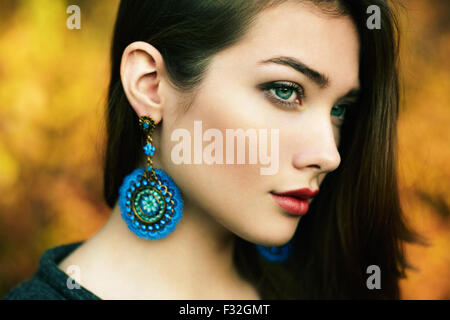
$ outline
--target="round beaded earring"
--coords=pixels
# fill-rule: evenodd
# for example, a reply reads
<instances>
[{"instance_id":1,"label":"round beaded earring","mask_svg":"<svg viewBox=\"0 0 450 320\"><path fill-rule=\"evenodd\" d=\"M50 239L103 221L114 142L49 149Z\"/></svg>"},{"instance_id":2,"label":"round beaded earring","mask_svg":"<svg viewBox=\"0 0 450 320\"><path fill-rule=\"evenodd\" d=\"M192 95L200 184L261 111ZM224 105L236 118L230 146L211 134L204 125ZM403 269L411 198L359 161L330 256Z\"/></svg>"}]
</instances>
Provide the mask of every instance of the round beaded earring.
<instances>
[{"instance_id":1,"label":"round beaded earring","mask_svg":"<svg viewBox=\"0 0 450 320\"><path fill-rule=\"evenodd\" d=\"M123 182L119 190L119 206L121 211L121 215L127 224L128 228L139 237L152 240L156 240L164 238L174 231L179 221L182 217L183 201L180 191L170 176L160 169L153 169L152 158L156 149L152 144L152 134L156 126L154 121L148 116L139 117L139 124L141 128L146 136L146 143L143 149L146 155L146 159L147 165L145 169L138 168L124 178Z\"/></svg>"},{"instance_id":2,"label":"round beaded earring","mask_svg":"<svg viewBox=\"0 0 450 320\"><path fill-rule=\"evenodd\" d=\"M283 262L289 259L292 253L292 249L293 245L291 241L286 244L282 246L276 247L269 247L261 245L255 245L259 253L262 257L268 261L273 262Z\"/></svg>"}]
</instances>

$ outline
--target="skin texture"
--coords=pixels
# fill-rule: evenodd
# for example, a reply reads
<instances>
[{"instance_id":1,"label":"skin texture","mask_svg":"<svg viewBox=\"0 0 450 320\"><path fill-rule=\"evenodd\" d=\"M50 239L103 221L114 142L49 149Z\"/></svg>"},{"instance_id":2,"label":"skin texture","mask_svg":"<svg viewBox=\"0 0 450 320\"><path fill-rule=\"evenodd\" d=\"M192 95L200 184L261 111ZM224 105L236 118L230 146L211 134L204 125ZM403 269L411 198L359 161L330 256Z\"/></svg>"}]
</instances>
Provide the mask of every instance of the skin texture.
<instances>
[{"instance_id":1,"label":"skin texture","mask_svg":"<svg viewBox=\"0 0 450 320\"><path fill-rule=\"evenodd\" d=\"M350 18L326 15L315 6L288 2L261 12L252 28L240 42L214 56L201 87L192 96L175 90L168 79L161 54L151 44L136 42L127 47L123 55L121 70L122 83L127 97L138 116L149 115L159 124L152 138L156 147L154 165L168 173L181 189L185 203L183 217L176 230L165 239L154 241L140 239L130 232L121 218L119 208L115 207L109 220L100 231L59 265L63 271L72 263L81 267L81 284L104 299L259 299L256 290L238 275L232 263L232 251L235 235L254 243L275 246L284 244L292 238L301 218L289 215L271 198L270 191L282 192L305 187L317 190L327 173L336 169L340 163L340 156L338 152L340 119L330 112L348 91L359 87L358 71L359 42L357 32ZM219 129L225 138L225 129L279 129L279 169L277 175L260 175L260 164L175 165L171 159L171 150L179 142L170 140L173 130L184 127L193 136L194 120L202 120L203 132L209 128ZM305 97L297 101L295 91L288 100L293 102L292 110L277 104L275 90L262 91L259 85L275 81L293 82L303 86ZM287 66L259 62L278 56L290 56L325 75L329 82L327 86L320 86L304 75Z\"/></svg>"}]
</instances>

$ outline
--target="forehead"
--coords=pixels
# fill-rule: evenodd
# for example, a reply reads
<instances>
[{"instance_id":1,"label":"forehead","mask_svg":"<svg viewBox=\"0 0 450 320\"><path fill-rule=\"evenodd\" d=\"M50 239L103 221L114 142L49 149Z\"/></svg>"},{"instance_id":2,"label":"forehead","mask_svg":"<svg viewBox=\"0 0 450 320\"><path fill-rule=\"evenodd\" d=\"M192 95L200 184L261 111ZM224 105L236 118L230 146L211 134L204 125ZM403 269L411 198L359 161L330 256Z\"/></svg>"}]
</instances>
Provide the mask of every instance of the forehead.
<instances>
[{"instance_id":1,"label":"forehead","mask_svg":"<svg viewBox=\"0 0 450 320\"><path fill-rule=\"evenodd\" d=\"M358 32L350 17L331 15L324 12L314 4L289 1L267 9L259 13L252 26L244 37L236 46L232 47L228 53L238 59L239 63L256 65L260 61L276 56L287 56L294 57L315 70L327 75L331 83L345 79L348 86L354 86L358 84L359 57L359 45Z\"/></svg>"}]
</instances>

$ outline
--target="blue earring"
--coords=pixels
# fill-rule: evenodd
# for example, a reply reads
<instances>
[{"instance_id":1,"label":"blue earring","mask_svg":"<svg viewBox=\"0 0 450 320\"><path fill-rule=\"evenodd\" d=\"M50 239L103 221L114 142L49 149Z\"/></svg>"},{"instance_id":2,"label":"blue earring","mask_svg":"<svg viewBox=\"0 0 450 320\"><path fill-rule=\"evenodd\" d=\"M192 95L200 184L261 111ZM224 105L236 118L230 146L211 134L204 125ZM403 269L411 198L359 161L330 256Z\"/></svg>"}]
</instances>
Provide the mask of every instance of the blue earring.
<instances>
[{"instance_id":1,"label":"blue earring","mask_svg":"<svg viewBox=\"0 0 450 320\"><path fill-rule=\"evenodd\" d=\"M151 136L156 125L150 117L144 116L139 118L139 125L146 135L146 144L143 149L147 157L147 166L145 170L138 168L125 177L119 191L119 204L122 218L125 220L129 229L139 237L154 240L165 238L174 231L179 221L182 217L183 201L180 190L171 178L163 171L159 169L154 169L152 165L152 157L155 151Z\"/></svg>"},{"instance_id":2,"label":"blue earring","mask_svg":"<svg viewBox=\"0 0 450 320\"><path fill-rule=\"evenodd\" d=\"M260 255L268 261L273 262L283 262L289 259L292 253L292 243L291 241L286 244L282 246L276 247L269 247L261 245L255 245Z\"/></svg>"}]
</instances>

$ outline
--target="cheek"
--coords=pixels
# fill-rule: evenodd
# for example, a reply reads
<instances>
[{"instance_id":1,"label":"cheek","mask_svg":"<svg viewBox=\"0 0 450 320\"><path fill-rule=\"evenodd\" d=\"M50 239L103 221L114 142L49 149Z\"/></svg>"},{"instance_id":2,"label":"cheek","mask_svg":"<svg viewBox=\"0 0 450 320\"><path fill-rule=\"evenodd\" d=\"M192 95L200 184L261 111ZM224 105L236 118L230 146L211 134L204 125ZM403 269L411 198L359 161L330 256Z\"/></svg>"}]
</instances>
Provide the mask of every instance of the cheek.
<instances>
[{"instance_id":1,"label":"cheek","mask_svg":"<svg viewBox=\"0 0 450 320\"><path fill-rule=\"evenodd\" d=\"M257 104L253 92L242 90L207 90L203 88L189 110L178 115L174 125L170 127L168 120L161 134L162 149L161 156L165 171L171 176L181 189L184 197L200 209L210 214L230 230L244 238L251 239L256 234L267 235L267 228L273 227L276 218L275 207L268 193L270 182L273 176L262 176L260 172L261 164L248 164L249 154L249 144L245 149L245 164L236 164L237 144L235 139L234 147L235 155L234 164L226 164L226 129L255 129L257 133L259 129L267 129L270 109L263 111L264 106ZM223 149L223 164L216 164L208 165L202 160L203 164L193 164L194 158L194 140L197 136L194 128L194 121L201 121L202 133L209 129L217 129L222 133ZM187 130L191 138L191 164L175 164L171 158L172 148L180 142L171 140L172 131L178 128L183 128ZM283 230L284 237L292 232L292 223L286 226L289 231ZM206 141L200 141L204 150L212 142Z\"/></svg>"},{"instance_id":2,"label":"cheek","mask_svg":"<svg viewBox=\"0 0 450 320\"><path fill-rule=\"evenodd\" d=\"M340 143L341 132L339 127L334 127L333 129L333 133L336 143L337 148L339 147Z\"/></svg>"},{"instance_id":3,"label":"cheek","mask_svg":"<svg viewBox=\"0 0 450 320\"><path fill-rule=\"evenodd\" d=\"M236 186L245 185L259 173L259 165L229 164L225 164L226 160L226 146L227 140L226 129L241 129L245 130L250 129L257 129L264 126L264 116L256 111L256 105L251 100L247 94L232 88L216 90L205 87L199 94L189 110L180 116L175 128L184 128L190 133L191 139L191 159L194 160L194 139L202 145L202 151L214 141L203 141L203 134L209 129L213 129L217 130L221 133L222 149L222 157L224 164L214 164L210 165L206 164L202 156L202 164L183 165L182 169L186 175L195 176L197 184L207 186L211 188L224 185L231 186ZM177 142L170 141L170 133L165 135L169 140L164 144L174 146ZM194 130L194 121L201 121L201 131L197 125L197 131ZM166 159L170 165L172 170L177 170L178 165L174 165L170 159ZM248 145L245 149L245 158L247 163L249 154ZM234 154L237 155L237 144L235 139L234 148ZM170 156L170 151L165 154Z\"/></svg>"},{"instance_id":4,"label":"cheek","mask_svg":"<svg viewBox=\"0 0 450 320\"><path fill-rule=\"evenodd\" d=\"M235 130L240 129L246 130L253 129L257 132L262 128L267 129L267 116L257 103L253 92L231 85L227 86L222 84L219 91L216 86L206 84L198 94L196 99L188 110L177 116L176 124L163 134L163 146L171 146L163 152L165 156L164 163L175 173L182 170L186 176L196 176L196 184L211 188L222 185L233 186L247 185L259 175L259 164L248 164L249 154L249 147L246 143L245 154L246 164L236 164L237 146L236 138L234 144L235 164L225 164L226 158L227 129ZM203 134L209 129L219 130L223 146L222 153L223 164L206 164L202 156L202 164L193 164L175 165L170 158L171 150L178 142L170 140L171 132L178 128L183 128L187 130L191 138L191 159L194 160L194 140L202 145L202 151L214 141L203 141ZM194 130L194 121L201 121L201 130L197 124L197 130Z\"/></svg>"}]
</instances>

